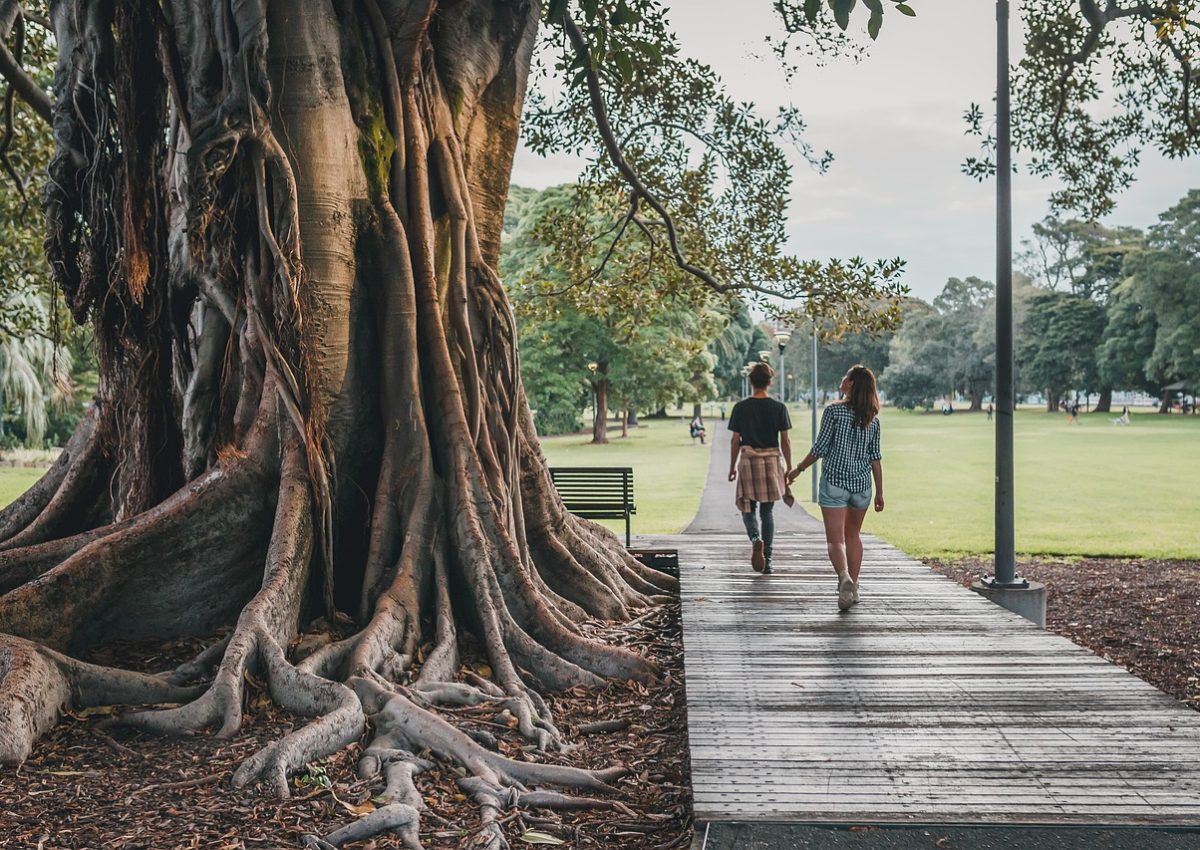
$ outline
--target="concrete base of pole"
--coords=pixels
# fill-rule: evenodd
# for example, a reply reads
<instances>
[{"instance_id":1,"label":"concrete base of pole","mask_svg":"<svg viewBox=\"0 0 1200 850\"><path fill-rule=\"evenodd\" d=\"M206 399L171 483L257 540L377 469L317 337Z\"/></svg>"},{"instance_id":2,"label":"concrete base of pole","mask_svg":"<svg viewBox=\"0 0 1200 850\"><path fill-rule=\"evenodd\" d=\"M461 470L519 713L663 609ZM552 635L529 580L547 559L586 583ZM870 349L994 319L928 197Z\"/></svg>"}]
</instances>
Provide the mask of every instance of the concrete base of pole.
<instances>
[{"instance_id":1,"label":"concrete base of pole","mask_svg":"<svg viewBox=\"0 0 1200 850\"><path fill-rule=\"evenodd\" d=\"M1030 620L1044 630L1046 623L1046 593L1045 584L1029 580L1028 587L1018 588L997 588L987 586L977 579L971 584L971 589L1001 606Z\"/></svg>"}]
</instances>

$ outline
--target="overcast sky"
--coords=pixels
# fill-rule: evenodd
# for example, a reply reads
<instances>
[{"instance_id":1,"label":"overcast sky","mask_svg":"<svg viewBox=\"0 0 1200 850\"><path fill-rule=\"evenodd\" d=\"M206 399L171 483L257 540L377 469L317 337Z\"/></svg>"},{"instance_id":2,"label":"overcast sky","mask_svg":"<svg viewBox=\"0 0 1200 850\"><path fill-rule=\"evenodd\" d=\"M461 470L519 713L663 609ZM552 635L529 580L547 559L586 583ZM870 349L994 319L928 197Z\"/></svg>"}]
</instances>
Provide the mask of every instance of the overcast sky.
<instances>
[{"instance_id":1,"label":"overcast sky","mask_svg":"<svg viewBox=\"0 0 1200 850\"><path fill-rule=\"evenodd\" d=\"M994 3L989 0L918 0L916 19L888 13L881 36L864 62L837 61L824 68L809 66L789 84L763 38L778 27L768 0L675 0L670 7L683 52L708 63L721 75L734 98L755 101L767 116L788 102L800 108L809 126L807 139L817 150L831 149L836 159L826 175L818 175L797 157L788 226L790 249L803 257L904 257L908 262L905 281L917 296L931 300L949 277L973 275L994 279L994 182L981 184L959 173L961 161L978 149L975 138L964 136L963 110L974 100L989 109L994 88ZM1200 180L1200 170L1194 162L1173 162L1145 153L1139 181L1121 199L1109 222L1145 227ZM579 163L563 156L545 159L519 149L513 176L514 183L539 188L575 179ZM1049 184L1021 173L1014 183L1014 233L1018 251L1032 224L1046 214ZM1014 57L1020 49L1020 32L1014 19Z\"/></svg>"}]
</instances>

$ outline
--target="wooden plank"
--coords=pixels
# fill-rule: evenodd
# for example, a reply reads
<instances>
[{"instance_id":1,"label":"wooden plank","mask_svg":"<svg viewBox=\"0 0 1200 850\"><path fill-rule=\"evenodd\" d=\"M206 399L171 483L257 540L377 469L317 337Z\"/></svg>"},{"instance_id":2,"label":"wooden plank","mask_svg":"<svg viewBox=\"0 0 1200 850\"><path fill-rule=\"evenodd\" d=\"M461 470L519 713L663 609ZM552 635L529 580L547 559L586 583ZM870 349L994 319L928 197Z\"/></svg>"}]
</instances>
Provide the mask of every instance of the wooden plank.
<instances>
[{"instance_id":1,"label":"wooden plank","mask_svg":"<svg viewBox=\"0 0 1200 850\"><path fill-rule=\"evenodd\" d=\"M1085 649L1033 626L875 539L866 539L861 604L845 614L837 610L834 581L819 533L792 533L775 542L775 574L764 578L748 568L749 546L742 535L707 533L640 539L639 544L679 549L694 807L698 821L763 819L839 823L871 821L1200 825L1200 714Z\"/></svg>"}]
</instances>

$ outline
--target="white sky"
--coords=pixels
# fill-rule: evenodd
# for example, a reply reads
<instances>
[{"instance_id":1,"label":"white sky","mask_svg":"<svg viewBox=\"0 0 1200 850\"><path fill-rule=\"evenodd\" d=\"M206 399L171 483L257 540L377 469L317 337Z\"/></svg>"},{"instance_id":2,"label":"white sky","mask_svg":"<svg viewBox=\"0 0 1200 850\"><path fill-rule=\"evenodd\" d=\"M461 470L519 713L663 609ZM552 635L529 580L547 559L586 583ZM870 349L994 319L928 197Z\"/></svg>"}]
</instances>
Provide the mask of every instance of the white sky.
<instances>
[{"instance_id":1,"label":"white sky","mask_svg":"<svg viewBox=\"0 0 1200 850\"><path fill-rule=\"evenodd\" d=\"M788 102L800 108L809 126L807 139L818 151L831 150L836 158L826 175L819 175L796 156L788 232L790 249L802 257L903 257L909 261L904 280L917 296L932 299L949 276L994 278L994 182L980 184L960 173L961 160L977 151L977 139L965 136L961 114L973 100L990 110L994 85L995 4L989 0L914 0L918 18L887 13L880 38L862 64L840 61L802 71L789 86L763 38L779 28L768 0L674 0L672 18L684 52L712 65L737 100L754 100L766 116ZM1200 180L1196 162L1173 162L1146 152L1138 181L1121 199L1109 222L1145 227ZM542 159L521 148L516 157L513 183L540 188L575 179L579 163L567 157ZM1017 251L1033 223L1045 216L1050 185L1022 172L1014 181L1014 235ZM1013 15L1014 62L1020 48L1019 24Z\"/></svg>"}]
</instances>

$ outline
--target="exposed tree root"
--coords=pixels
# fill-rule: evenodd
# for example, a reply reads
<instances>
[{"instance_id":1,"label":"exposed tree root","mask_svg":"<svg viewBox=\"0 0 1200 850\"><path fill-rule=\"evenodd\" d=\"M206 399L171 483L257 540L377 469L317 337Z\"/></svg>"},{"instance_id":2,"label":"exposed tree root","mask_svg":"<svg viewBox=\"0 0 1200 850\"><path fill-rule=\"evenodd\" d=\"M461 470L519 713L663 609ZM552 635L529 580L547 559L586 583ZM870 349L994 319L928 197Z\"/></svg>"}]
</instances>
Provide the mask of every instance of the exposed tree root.
<instances>
[{"instance_id":1,"label":"exposed tree root","mask_svg":"<svg viewBox=\"0 0 1200 850\"><path fill-rule=\"evenodd\" d=\"M175 702L194 696L195 689L173 685L158 677L92 665L69 658L38 644L0 634L0 764L18 764L27 758L36 739L54 725L61 711L68 706L79 707L115 704L137 704Z\"/></svg>"}]
</instances>

